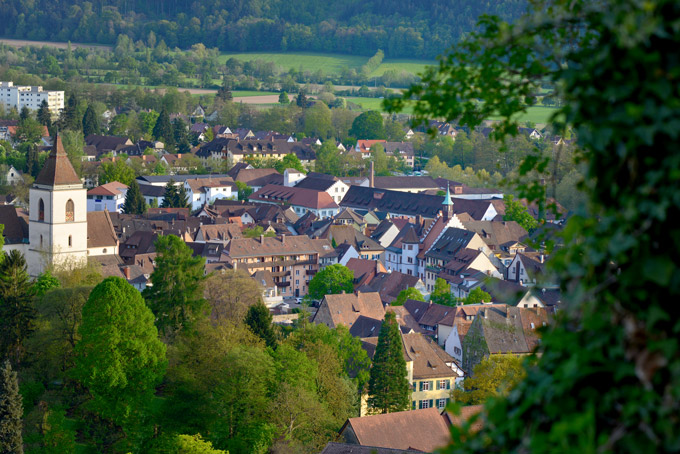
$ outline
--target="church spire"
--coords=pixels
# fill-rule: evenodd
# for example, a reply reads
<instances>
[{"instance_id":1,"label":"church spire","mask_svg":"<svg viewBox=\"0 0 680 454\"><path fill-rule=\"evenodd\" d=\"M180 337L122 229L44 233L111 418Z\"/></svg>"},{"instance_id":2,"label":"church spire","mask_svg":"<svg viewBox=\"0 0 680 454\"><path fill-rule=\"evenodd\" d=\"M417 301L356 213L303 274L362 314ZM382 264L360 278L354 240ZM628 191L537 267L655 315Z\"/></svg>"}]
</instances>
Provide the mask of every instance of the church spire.
<instances>
[{"instance_id":1,"label":"church spire","mask_svg":"<svg viewBox=\"0 0 680 454\"><path fill-rule=\"evenodd\" d=\"M447 215L451 216L453 206L453 202L451 199L449 184L447 181L447 190L443 203L444 207L445 205Z\"/></svg>"},{"instance_id":2,"label":"church spire","mask_svg":"<svg viewBox=\"0 0 680 454\"><path fill-rule=\"evenodd\" d=\"M61 138L58 133L56 133L52 149L47 159L43 168L35 180L35 184L50 186L65 185L83 185L69 160L62 143Z\"/></svg>"}]
</instances>

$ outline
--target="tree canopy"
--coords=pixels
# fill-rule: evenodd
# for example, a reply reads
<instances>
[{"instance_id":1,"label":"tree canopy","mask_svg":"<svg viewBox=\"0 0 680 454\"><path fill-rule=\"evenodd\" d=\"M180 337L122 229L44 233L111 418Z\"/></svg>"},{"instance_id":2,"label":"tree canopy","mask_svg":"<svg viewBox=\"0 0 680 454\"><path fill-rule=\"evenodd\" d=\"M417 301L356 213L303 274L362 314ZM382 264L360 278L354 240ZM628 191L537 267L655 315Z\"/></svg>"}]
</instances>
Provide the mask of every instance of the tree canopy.
<instances>
[{"instance_id":1,"label":"tree canopy","mask_svg":"<svg viewBox=\"0 0 680 454\"><path fill-rule=\"evenodd\" d=\"M335 264L326 267L317 273L312 279L309 284L309 288L307 298L313 300L321 300L326 294L353 293L353 282L354 276L352 270L341 264Z\"/></svg>"},{"instance_id":2,"label":"tree canopy","mask_svg":"<svg viewBox=\"0 0 680 454\"><path fill-rule=\"evenodd\" d=\"M382 115L377 111L369 111L363 113L354 119L349 134L359 139L367 140L380 139L386 139L385 134Z\"/></svg>"},{"instance_id":3,"label":"tree canopy","mask_svg":"<svg viewBox=\"0 0 680 454\"><path fill-rule=\"evenodd\" d=\"M128 436L136 430L150 404L156 386L164 375L166 367L166 347L159 339L153 316L138 291L120 277L109 277L96 286L92 291L83 309L82 323L79 330L80 340L76 346L76 360L73 375L91 392L92 400L88 405L96 413L122 427Z\"/></svg>"}]
</instances>

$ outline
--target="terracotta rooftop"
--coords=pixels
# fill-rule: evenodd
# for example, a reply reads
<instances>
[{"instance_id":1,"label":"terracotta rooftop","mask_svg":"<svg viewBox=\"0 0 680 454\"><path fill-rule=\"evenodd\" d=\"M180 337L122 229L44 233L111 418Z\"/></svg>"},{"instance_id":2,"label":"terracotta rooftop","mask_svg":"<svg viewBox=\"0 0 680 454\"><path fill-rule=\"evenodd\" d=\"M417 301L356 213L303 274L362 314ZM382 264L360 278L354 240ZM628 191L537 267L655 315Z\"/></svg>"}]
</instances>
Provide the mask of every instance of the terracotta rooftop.
<instances>
[{"instance_id":1,"label":"terracotta rooftop","mask_svg":"<svg viewBox=\"0 0 680 454\"><path fill-rule=\"evenodd\" d=\"M377 293L360 293L356 295L352 293L350 294L344 294L326 295L322 303L313 320L316 323L324 323L329 320L320 320L329 317L334 326L342 325L351 328L358 318L362 315L366 317L378 320L384 320L385 312L381 299Z\"/></svg>"},{"instance_id":2,"label":"terracotta rooftop","mask_svg":"<svg viewBox=\"0 0 680 454\"><path fill-rule=\"evenodd\" d=\"M371 446L404 450L410 449L425 452L431 452L448 444L450 440L450 432L444 417L434 408L390 413L348 419L340 433L342 433L350 426L359 444L363 446Z\"/></svg>"},{"instance_id":3,"label":"terracotta rooftop","mask_svg":"<svg viewBox=\"0 0 680 454\"><path fill-rule=\"evenodd\" d=\"M88 191L86 195L103 195L108 196L117 195L122 193L121 189L126 189L129 187L124 184L117 181L112 181L114 182L107 183L94 188Z\"/></svg>"},{"instance_id":4,"label":"terracotta rooftop","mask_svg":"<svg viewBox=\"0 0 680 454\"><path fill-rule=\"evenodd\" d=\"M83 185L70 162L62 144L61 137L57 135L52 149L46 161L44 166L35 181L36 184L49 186L64 185Z\"/></svg>"},{"instance_id":5,"label":"terracotta rooftop","mask_svg":"<svg viewBox=\"0 0 680 454\"><path fill-rule=\"evenodd\" d=\"M108 211L95 211L87 213L87 242L88 248L103 247L107 247L116 248L118 244L118 240Z\"/></svg>"}]
</instances>

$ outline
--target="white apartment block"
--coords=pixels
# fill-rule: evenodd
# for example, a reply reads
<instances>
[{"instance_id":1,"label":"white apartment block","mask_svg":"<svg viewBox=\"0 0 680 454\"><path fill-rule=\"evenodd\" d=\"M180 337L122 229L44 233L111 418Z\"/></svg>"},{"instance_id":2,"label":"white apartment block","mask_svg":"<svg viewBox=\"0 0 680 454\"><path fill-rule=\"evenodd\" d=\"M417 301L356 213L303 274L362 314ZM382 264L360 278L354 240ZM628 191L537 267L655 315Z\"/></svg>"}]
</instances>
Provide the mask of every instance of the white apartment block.
<instances>
[{"instance_id":1,"label":"white apartment block","mask_svg":"<svg viewBox=\"0 0 680 454\"><path fill-rule=\"evenodd\" d=\"M40 106L43 100L47 100L49 109L53 116L57 116L64 107L64 91L53 91L43 90L42 86L14 86L13 82L0 82L0 101L8 111L14 106L19 112L24 106L32 110L37 110Z\"/></svg>"}]
</instances>

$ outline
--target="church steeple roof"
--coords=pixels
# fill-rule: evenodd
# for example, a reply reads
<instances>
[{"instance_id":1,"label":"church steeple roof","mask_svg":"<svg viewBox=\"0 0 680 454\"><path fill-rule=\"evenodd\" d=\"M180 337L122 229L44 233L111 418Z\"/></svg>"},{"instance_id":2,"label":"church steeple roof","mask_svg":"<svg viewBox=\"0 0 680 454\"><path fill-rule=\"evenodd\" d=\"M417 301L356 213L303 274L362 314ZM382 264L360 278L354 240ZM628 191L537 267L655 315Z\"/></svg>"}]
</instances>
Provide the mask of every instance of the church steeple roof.
<instances>
[{"instance_id":1,"label":"church steeple roof","mask_svg":"<svg viewBox=\"0 0 680 454\"><path fill-rule=\"evenodd\" d=\"M453 205L453 201L451 199L449 185L447 182L447 190L443 203L443 205L447 206L451 206Z\"/></svg>"},{"instance_id":2,"label":"church steeple roof","mask_svg":"<svg viewBox=\"0 0 680 454\"><path fill-rule=\"evenodd\" d=\"M51 186L62 185L76 185L82 183L69 160L62 143L61 138L57 133L54 142L53 147L47 159L43 168L35 180L36 184Z\"/></svg>"}]
</instances>

